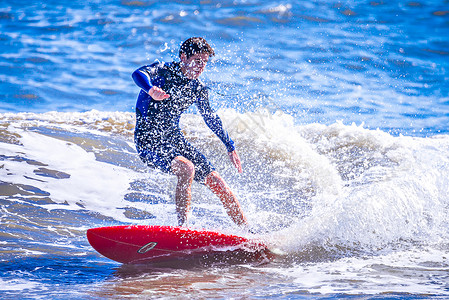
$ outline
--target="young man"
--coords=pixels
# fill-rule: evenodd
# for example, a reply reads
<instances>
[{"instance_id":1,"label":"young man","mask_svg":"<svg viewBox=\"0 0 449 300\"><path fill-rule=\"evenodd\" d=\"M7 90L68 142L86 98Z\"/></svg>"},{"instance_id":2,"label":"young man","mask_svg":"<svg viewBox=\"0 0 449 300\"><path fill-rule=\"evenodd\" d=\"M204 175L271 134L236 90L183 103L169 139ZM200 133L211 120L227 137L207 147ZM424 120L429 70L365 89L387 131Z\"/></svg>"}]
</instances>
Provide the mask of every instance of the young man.
<instances>
[{"instance_id":1,"label":"young man","mask_svg":"<svg viewBox=\"0 0 449 300\"><path fill-rule=\"evenodd\" d=\"M193 180L206 185L219 197L228 214L237 225L246 226L247 222L236 197L205 156L186 140L179 127L179 121L182 113L195 103L208 127L218 136L226 147L231 161L240 174L242 170L241 163L233 142L223 128L220 118L210 107L207 88L197 79L205 69L208 59L215 55L214 51L204 38L194 37L185 41L182 45L179 52L180 62L162 63L154 63L140 68L132 74L134 81L141 89L136 106L136 118L135 141L137 150L140 157L148 166L176 175L178 180L176 190L176 206L179 226L187 226L187 215L189 211L191 200L191 187Z\"/></svg>"}]
</instances>

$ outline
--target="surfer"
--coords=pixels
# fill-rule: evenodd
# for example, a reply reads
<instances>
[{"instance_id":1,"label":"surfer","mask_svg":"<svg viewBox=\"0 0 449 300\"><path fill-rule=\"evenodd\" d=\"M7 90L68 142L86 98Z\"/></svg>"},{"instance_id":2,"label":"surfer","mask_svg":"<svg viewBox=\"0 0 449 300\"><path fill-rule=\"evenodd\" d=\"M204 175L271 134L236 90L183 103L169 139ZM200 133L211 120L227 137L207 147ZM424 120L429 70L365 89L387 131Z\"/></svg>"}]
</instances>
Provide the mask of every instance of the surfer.
<instances>
[{"instance_id":1,"label":"surfer","mask_svg":"<svg viewBox=\"0 0 449 300\"><path fill-rule=\"evenodd\" d=\"M189 143L181 131L179 125L181 114L195 103L207 126L218 136L225 146L232 164L242 173L242 165L233 142L224 128L219 117L210 107L207 88L198 78L204 70L210 57L215 55L214 50L203 37L193 37L185 41L181 46L179 52L180 62L163 63L159 62L144 66L136 70L132 75L134 81L141 88L136 105L136 125L134 137L137 151L140 157L148 166L177 176L175 199L178 221L178 226L187 226L187 216L190 208L191 198L191 187L194 180L209 187L220 199L228 214L237 225L247 227L247 222L236 196L203 154Z\"/></svg>"}]
</instances>

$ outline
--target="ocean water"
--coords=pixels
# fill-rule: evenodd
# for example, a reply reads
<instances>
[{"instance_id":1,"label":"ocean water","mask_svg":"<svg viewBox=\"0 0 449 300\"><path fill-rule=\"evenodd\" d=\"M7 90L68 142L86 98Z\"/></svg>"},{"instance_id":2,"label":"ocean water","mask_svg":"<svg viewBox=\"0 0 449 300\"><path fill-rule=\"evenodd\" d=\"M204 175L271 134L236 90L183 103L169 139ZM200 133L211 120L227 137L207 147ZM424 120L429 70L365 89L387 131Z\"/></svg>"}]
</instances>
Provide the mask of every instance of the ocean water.
<instances>
[{"instance_id":1,"label":"ocean water","mask_svg":"<svg viewBox=\"0 0 449 300\"><path fill-rule=\"evenodd\" d=\"M0 1L0 299L27 298L78 299L152 298L173 299L384 299L444 299L449 297L449 1L266 1L256 0L214 1L110 1L15 1ZM217 52L201 79L211 88L211 104L219 113L242 158L244 173L238 175L229 163L224 148L192 107L181 119L186 137L206 154L239 197L250 224L260 232L256 235L285 254L269 263L226 264L164 269L136 268L116 263L99 255L89 246L85 234L90 227L130 224L176 225L173 194L176 178L144 167L138 158L133 145L134 107L138 90L130 75L139 66L156 61L176 60L180 42L192 36L205 36ZM190 226L244 235L229 219L217 199L203 186L194 184Z\"/></svg>"}]
</instances>

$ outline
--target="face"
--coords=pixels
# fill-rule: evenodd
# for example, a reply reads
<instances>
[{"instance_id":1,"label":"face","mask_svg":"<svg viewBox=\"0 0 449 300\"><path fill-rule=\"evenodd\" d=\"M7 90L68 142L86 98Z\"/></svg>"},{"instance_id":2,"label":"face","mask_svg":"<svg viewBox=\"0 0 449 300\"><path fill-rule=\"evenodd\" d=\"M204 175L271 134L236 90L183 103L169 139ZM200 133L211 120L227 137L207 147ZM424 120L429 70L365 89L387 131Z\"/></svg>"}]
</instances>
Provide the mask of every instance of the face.
<instances>
[{"instance_id":1,"label":"face","mask_svg":"<svg viewBox=\"0 0 449 300\"><path fill-rule=\"evenodd\" d=\"M209 59L209 54L207 53L198 53L200 54L195 54L189 58L187 59L186 55L184 54L181 55L182 69L183 74L188 78L191 79L197 79L201 74L204 70L206 66Z\"/></svg>"}]
</instances>

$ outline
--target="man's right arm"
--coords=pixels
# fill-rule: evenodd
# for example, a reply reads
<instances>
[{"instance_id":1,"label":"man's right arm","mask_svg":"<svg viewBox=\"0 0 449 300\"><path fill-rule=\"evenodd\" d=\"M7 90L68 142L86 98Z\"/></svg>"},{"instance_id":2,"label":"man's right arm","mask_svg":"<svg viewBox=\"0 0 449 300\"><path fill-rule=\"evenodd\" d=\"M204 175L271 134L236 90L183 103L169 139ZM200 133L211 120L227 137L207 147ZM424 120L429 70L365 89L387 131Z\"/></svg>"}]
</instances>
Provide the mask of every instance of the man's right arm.
<instances>
[{"instance_id":1,"label":"man's right arm","mask_svg":"<svg viewBox=\"0 0 449 300\"><path fill-rule=\"evenodd\" d=\"M133 72L132 77L134 81L138 86L155 100L160 101L165 99L169 97L164 90L160 88L165 83L165 79L157 74L157 65L153 64L151 65L142 67Z\"/></svg>"},{"instance_id":2,"label":"man's right arm","mask_svg":"<svg viewBox=\"0 0 449 300\"><path fill-rule=\"evenodd\" d=\"M141 67L135 71L133 72L132 77L137 86L138 86L147 93L148 93L152 86L153 86L152 82L152 78L155 78L157 75L157 68L158 67L153 64L151 65Z\"/></svg>"}]
</instances>

